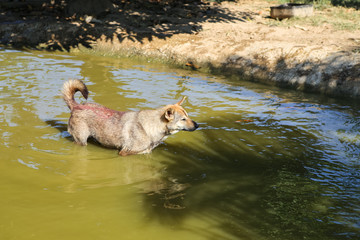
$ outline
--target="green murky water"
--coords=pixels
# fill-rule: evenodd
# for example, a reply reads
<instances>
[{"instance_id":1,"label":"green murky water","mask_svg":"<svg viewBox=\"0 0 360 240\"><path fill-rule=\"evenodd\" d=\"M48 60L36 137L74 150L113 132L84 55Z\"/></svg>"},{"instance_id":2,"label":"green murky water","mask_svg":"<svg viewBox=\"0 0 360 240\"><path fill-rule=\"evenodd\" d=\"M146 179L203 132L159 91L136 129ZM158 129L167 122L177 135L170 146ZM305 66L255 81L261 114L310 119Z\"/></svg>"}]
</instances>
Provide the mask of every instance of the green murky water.
<instances>
[{"instance_id":1,"label":"green murky water","mask_svg":"<svg viewBox=\"0 0 360 240\"><path fill-rule=\"evenodd\" d=\"M0 239L175 239L358 239L360 235L360 108L352 101L342 102L301 93L276 89L245 82L234 82L216 77L199 75L194 72L167 68L157 65L125 59L117 59L84 55L70 55L41 52L29 52L1 49L0 54L0 227ZM176 102L185 94L189 99L184 105L190 116L202 126L195 132L182 132L170 137L150 154L121 158L116 151L93 144L83 147L75 145L66 130L69 111L60 96L60 89L64 81L70 78L83 78L90 90L90 100L117 110L135 110L157 107Z\"/></svg>"}]
</instances>

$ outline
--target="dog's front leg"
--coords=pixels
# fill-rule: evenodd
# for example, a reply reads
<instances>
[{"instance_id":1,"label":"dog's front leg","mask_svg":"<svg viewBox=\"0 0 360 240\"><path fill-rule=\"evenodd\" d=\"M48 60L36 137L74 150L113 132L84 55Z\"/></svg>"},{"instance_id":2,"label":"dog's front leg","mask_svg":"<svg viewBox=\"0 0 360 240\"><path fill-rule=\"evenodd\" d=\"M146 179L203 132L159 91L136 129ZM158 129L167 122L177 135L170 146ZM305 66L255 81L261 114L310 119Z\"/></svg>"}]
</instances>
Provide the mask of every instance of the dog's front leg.
<instances>
[{"instance_id":1,"label":"dog's front leg","mask_svg":"<svg viewBox=\"0 0 360 240\"><path fill-rule=\"evenodd\" d=\"M142 151L132 151L121 149L123 150L120 150L118 154L121 156L125 156L137 154L147 154L151 152L151 149L147 149Z\"/></svg>"},{"instance_id":2,"label":"dog's front leg","mask_svg":"<svg viewBox=\"0 0 360 240\"><path fill-rule=\"evenodd\" d=\"M123 149L121 150L120 150L118 154L121 156L125 157L125 156L137 154L136 152L127 151Z\"/></svg>"}]
</instances>

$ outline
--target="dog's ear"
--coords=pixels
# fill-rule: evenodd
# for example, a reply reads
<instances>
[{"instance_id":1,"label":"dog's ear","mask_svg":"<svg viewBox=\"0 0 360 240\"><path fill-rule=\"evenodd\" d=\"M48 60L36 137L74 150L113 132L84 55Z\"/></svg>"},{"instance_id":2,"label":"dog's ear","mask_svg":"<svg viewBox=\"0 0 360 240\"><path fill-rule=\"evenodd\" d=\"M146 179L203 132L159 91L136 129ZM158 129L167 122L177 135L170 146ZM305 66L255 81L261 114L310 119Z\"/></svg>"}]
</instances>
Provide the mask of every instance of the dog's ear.
<instances>
[{"instance_id":1,"label":"dog's ear","mask_svg":"<svg viewBox=\"0 0 360 240\"><path fill-rule=\"evenodd\" d=\"M177 103L175 104L178 105L179 105L179 106L183 103L186 98L186 96L182 96L184 97Z\"/></svg>"},{"instance_id":2,"label":"dog's ear","mask_svg":"<svg viewBox=\"0 0 360 240\"><path fill-rule=\"evenodd\" d=\"M165 118L169 121L173 120L174 118L175 109L171 107L169 108L165 111Z\"/></svg>"}]
</instances>

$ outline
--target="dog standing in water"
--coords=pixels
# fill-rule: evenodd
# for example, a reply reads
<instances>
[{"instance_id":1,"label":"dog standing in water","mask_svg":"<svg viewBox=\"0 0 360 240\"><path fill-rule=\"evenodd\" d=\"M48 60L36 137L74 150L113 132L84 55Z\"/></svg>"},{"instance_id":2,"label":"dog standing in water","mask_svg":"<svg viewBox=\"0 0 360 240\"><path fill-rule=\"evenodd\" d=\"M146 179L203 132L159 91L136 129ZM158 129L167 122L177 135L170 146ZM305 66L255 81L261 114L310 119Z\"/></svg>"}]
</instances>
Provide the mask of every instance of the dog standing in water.
<instances>
[{"instance_id":1,"label":"dog standing in water","mask_svg":"<svg viewBox=\"0 0 360 240\"><path fill-rule=\"evenodd\" d=\"M85 84L80 80L69 80L63 84L62 92L63 98L71 111L71 115L68 124L68 131L73 137L76 143L83 145L87 145L87 138L92 137L104 146L119 149L119 155L124 156L132 154L139 154L150 153L152 149L159 145L168 136L176 133L181 130L189 131L193 131L198 128L198 124L189 118L188 114L181 106L185 97L177 103L152 110L132 111L123 112L112 110L96 103L88 103L80 104L75 101L74 94L79 90L86 100L88 96L88 90Z\"/></svg>"}]
</instances>

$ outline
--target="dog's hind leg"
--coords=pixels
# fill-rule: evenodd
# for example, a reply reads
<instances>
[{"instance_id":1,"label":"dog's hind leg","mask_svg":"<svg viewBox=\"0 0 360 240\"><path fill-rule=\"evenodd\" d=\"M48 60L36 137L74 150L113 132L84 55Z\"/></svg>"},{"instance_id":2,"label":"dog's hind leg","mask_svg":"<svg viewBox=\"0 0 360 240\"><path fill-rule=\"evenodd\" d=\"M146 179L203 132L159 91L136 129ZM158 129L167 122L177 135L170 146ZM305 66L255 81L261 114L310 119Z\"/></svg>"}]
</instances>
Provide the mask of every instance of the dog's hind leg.
<instances>
[{"instance_id":1,"label":"dog's hind leg","mask_svg":"<svg viewBox=\"0 0 360 240\"><path fill-rule=\"evenodd\" d=\"M72 134L73 137L76 143L84 146L87 145L87 140L89 136L89 135L84 133L83 131L82 133L81 133L78 135Z\"/></svg>"},{"instance_id":2,"label":"dog's hind leg","mask_svg":"<svg viewBox=\"0 0 360 240\"><path fill-rule=\"evenodd\" d=\"M87 139L89 138L90 134L90 132L88 126L84 123L80 124L78 123L75 128L69 123L68 131L73 137L76 143L85 146L83 145L87 145Z\"/></svg>"}]
</instances>

